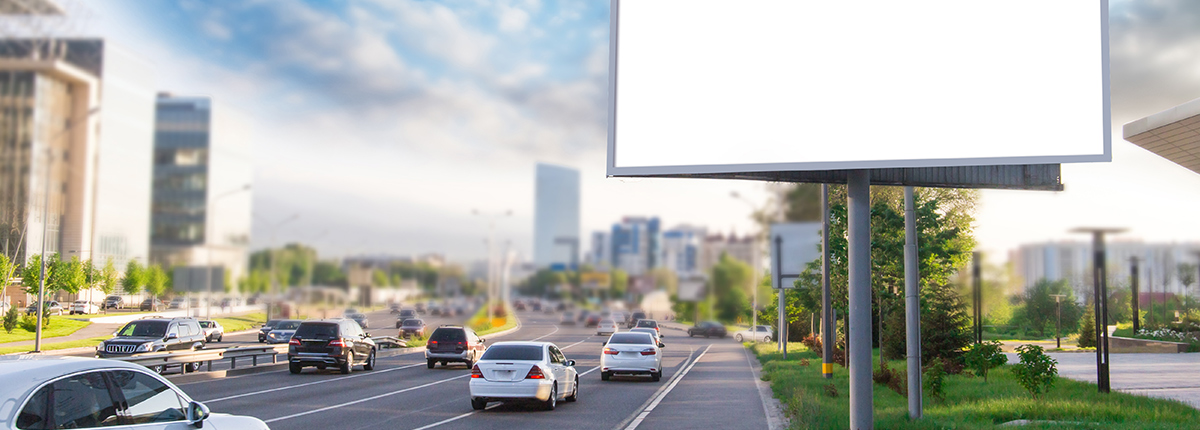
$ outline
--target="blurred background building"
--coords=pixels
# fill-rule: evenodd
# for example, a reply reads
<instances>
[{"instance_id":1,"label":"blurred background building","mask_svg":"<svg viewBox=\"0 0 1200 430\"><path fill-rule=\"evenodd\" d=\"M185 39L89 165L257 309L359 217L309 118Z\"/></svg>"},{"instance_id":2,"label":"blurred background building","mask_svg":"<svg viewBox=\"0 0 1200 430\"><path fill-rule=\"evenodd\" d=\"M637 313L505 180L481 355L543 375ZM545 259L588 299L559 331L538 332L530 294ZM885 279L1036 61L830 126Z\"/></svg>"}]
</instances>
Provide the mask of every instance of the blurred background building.
<instances>
[{"instance_id":1,"label":"blurred background building","mask_svg":"<svg viewBox=\"0 0 1200 430\"><path fill-rule=\"evenodd\" d=\"M164 267L209 265L225 267L232 279L238 279L245 273L250 239L253 172L250 131L238 118L237 114L207 97L186 97L162 93L157 97L154 138L151 261Z\"/></svg>"},{"instance_id":2,"label":"blurred background building","mask_svg":"<svg viewBox=\"0 0 1200 430\"><path fill-rule=\"evenodd\" d=\"M1112 241L1106 245L1106 268L1111 285L1129 286L1131 273L1131 258L1135 257L1139 259L1140 290L1144 293L1152 289L1157 293L1163 292L1197 297L1195 274L1200 244L1194 243L1146 243L1135 241ZM1043 280L1052 282L1066 280L1082 299L1092 295L1092 242L1073 242L1048 242L1022 245L1010 255L1016 273L1021 279L1021 285L1027 289ZM1190 284L1184 281L1191 280Z\"/></svg>"},{"instance_id":3,"label":"blurred background building","mask_svg":"<svg viewBox=\"0 0 1200 430\"><path fill-rule=\"evenodd\" d=\"M610 263L613 267L620 269L631 275L641 275L659 266L661 259L661 223L658 217L625 217L621 222L613 225L610 239L612 255Z\"/></svg>"},{"instance_id":4,"label":"blurred background building","mask_svg":"<svg viewBox=\"0 0 1200 430\"><path fill-rule=\"evenodd\" d=\"M578 263L580 248L580 172L574 169L539 162L536 166L535 193L534 239L534 263L540 267L566 266Z\"/></svg>"},{"instance_id":5,"label":"blurred background building","mask_svg":"<svg viewBox=\"0 0 1200 430\"><path fill-rule=\"evenodd\" d=\"M706 228L686 225L681 225L663 232L662 246L663 252L662 262L665 267L673 271L681 277L687 277L703 274L701 259L704 249L706 235Z\"/></svg>"}]
</instances>

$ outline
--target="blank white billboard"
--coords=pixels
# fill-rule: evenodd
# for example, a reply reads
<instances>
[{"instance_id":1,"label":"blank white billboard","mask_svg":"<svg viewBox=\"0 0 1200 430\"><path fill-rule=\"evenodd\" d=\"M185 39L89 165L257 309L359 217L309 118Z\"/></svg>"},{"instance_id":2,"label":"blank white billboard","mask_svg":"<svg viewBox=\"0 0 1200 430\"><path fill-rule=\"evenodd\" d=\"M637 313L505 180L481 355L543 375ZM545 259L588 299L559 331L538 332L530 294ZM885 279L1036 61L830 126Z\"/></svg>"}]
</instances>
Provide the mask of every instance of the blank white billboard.
<instances>
[{"instance_id":1,"label":"blank white billboard","mask_svg":"<svg viewBox=\"0 0 1200 430\"><path fill-rule=\"evenodd\" d=\"M796 276L802 273L806 268L807 264L821 257L820 248L823 226L822 222L805 222L803 223L783 223L771 224L769 240L769 254L772 260L771 264L774 288L792 288Z\"/></svg>"},{"instance_id":2,"label":"blank white billboard","mask_svg":"<svg viewBox=\"0 0 1200 430\"><path fill-rule=\"evenodd\" d=\"M1015 164L1111 161L1107 52L1107 0L841 0L611 0L609 127L609 176Z\"/></svg>"}]
</instances>

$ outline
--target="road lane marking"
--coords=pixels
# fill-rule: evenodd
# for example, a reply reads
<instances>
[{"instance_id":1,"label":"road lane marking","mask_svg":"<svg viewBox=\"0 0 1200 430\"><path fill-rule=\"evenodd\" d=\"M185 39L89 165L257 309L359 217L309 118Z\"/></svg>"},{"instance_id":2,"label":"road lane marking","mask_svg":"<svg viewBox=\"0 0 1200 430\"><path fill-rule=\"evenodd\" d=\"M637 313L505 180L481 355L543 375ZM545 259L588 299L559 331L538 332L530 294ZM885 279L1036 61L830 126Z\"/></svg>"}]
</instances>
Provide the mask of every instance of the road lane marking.
<instances>
[{"instance_id":1,"label":"road lane marking","mask_svg":"<svg viewBox=\"0 0 1200 430\"><path fill-rule=\"evenodd\" d=\"M544 338L549 336L552 335L558 331L559 331L559 327L555 326L555 330L547 334L536 338L531 341L537 341Z\"/></svg>"},{"instance_id":2,"label":"road lane marking","mask_svg":"<svg viewBox=\"0 0 1200 430\"><path fill-rule=\"evenodd\" d=\"M263 421L269 423L295 418L325 411L344 407L375 400L439 384L454 380L470 377L470 373L458 376L449 378L420 385L373 396L353 401L320 408L308 411L275 418Z\"/></svg>"},{"instance_id":3,"label":"road lane marking","mask_svg":"<svg viewBox=\"0 0 1200 430\"><path fill-rule=\"evenodd\" d=\"M675 387L682 379L702 358L708 351L712 345L711 343L683 371L676 375L670 383L662 392L658 394L656 398L624 429L626 430L635 430L641 423Z\"/></svg>"},{"instance_id":4,"label":"road lane marking","mask_svg":"<svg viewBox=\"0 0 1200 430\"><path fill-rule=\"evenodd\" d=\"M453 417L418 428L412 430L425 430L465 418L480 412L482 412L477 410ZM592 372L600 368L600 365L595 367L576 376L582 376ZM488 410L503 404L503 402L499 403L496 403L486 407L484 410Z\"/></svg>"},{"instance_id":5,"label":"road lane marking","mask_svg":"<svg viewBox=\"0 0 1200 430\"><path fill-rule=\"evenodd\" d=\"M285 390L320 384L340 381L382 373L425 365L425 362L388 369L383 369L360 374L305 383L246 393L229 396L204 401L202 402L208 404L250 396Z\"/></svg>"}]
</instances>

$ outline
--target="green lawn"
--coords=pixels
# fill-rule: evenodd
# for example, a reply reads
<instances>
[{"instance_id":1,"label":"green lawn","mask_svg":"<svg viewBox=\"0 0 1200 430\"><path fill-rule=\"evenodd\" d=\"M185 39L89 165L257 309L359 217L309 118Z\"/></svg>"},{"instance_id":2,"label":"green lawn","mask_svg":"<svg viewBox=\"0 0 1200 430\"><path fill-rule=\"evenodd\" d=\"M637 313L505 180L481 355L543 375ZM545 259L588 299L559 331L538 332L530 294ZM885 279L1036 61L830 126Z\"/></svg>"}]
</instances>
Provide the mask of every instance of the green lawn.
<instances>
[{"instance_id":1,"label":"green lawn","mask_svg":"<svg viewBox=\"0 0 1200 430\"><path fill-rule=\"evenodd\" d=\"M44 351L48 351L84 347L93 347L106 340L111 338L104 335L104 337L97 337L72 341L49 343L45 343L40 347ZM27 352L32 350L33 346L19 346L15 347L0 347L0 355Z\"/></svg>"},{"instance_id":2,"label":"green lawn","mask_svg":"<svg viewBox=\"0 0 1200 430\"><path fill-rule=\"evenodd\" d=\"M73 320L62 316L51 316L49 326L43 328L42 340L69 335L91 324L90 322ZM18 327L11 334L0 330L0 344L4 343L22 341L33 340L35 336L34 332L26 331Z\"/></svg>"},{"instance_id":3,"label":"green lawn","mask_svg":"<svg viewBox=\"0 0 1200 430\"><path fill-rule=\"evenodd\" d=\"M1194 428L1200 421L1200 411L1180 402L1142 397L1114 392L1106 395L1098 394L1094 384L1059 378L1052 389L1040 400L1035 400L1020 386L1006 367L990 371L988 381L965 374L948 376L944 383L945 401L938 402L926 396L924 419L912 422L907 416L907 399L888 388L877 383L873 387L875 427L886 429L972 429L999 428L999 424L1020 419L1059 422L1030 425L1021 428L1073 429L1078 428L1135 429L1165 429ZM775 350L775 345L749 345L764 363L763 379L771 382L775 397L780 398L794 429L843 429L849 426L848 374L843 367L834 365L834 379L828 380L822 378L820 357L798 345L784 362ZM826 387L830 383L836 391L836 397L828 397ZM903 373L904 361L888 362Z\"/></svg>"},{"instance_id":4,"label":"green lawn","mask_svg":"<svg viewBox=\"0 0 1200 430\"><path fill-rule=\"evenodd\" d=\"M480 336L503 331L516 327L519 321L515 313L510 308L506 313L506 323L499 326L494 326L487 319L487 306L479 308L479 311L468 320L468 325Z\"/></svg>"},{"instance_id":5,"label":"green lawn","mask_svg":"<svg viewBox=\"0 0 1200 430\"><path fill-rule=\"evenodd\" d=\"M225 333L229 333L251 329L261 325L265 323L266 319L265 313L259 312L238 316L218 318L214 318L224 329Z\"/></svg>"}]
</instances>

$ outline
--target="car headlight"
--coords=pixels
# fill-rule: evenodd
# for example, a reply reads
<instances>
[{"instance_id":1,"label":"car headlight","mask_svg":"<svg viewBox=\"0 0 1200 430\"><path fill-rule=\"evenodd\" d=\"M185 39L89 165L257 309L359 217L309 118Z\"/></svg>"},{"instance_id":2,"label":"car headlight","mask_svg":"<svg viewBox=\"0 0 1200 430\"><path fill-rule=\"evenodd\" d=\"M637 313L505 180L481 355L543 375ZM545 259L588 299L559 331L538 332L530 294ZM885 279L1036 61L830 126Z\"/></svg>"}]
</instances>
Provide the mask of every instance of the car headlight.
<instances>
[{"instance_id":1,"label":"car headlight","mask_svg":"<svg viewBox=\"0 0 1200 430\"><path fill-rule=\"evenodd\" d=\"M149 352L153 346L153 342L148 342L143 344L139 345L136 351L139 352Z\"/></svg>"}]
</instances>

